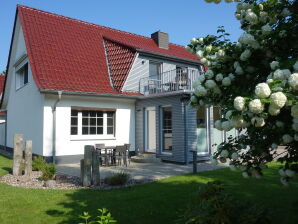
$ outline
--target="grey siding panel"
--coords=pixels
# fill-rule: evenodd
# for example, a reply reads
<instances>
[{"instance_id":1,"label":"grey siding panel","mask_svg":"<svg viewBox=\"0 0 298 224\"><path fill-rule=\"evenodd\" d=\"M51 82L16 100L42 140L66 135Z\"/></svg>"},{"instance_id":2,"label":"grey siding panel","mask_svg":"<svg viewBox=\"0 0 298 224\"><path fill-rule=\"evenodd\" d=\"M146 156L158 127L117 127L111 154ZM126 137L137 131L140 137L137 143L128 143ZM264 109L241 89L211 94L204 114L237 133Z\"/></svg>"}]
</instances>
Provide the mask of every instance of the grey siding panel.
<instances>
[{"instance_id":1,"label":"grey siding panel","mask_svg":"<svg viewBox=\"0 0 298 224\"><path fill-rule=\"evenodd\" d=\"M156 107L156 123L157 133L156 137L157 147L157 156L165 160L176 162L184 163L185 161L184 126L184 122L183 109L182 104L180 100L180 96L166 96L168 97L149 98L151 99L138 100L136 104L137 109L136 129L136 147L140 149L140 151L144 151L144 134L143 130L144 120L144 108L153 106ZM160 128L160 108L167 105L172 106L172 118L173 140L173 148L172 155L162 154L161 151L161 142L160 135L161 137Z\"/></svg>"}]
</instances>

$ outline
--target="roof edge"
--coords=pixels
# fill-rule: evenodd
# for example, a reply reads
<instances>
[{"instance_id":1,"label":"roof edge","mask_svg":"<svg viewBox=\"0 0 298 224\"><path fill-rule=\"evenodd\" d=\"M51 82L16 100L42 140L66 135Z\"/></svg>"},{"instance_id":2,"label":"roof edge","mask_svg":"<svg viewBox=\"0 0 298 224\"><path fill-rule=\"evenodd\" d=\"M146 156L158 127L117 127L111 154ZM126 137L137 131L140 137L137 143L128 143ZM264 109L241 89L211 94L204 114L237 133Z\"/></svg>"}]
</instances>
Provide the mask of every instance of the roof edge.
<instances>
[{"instance_id":1,"label":"roof edge","mask_svg":"<svg viewBox=\"0 0 298 224\"><path fill-rule=\"evenodd\" d=\"M148 51L147 50L137 49L136 51L142 55L147 56L152 56L157 57L161 59L169 59L176 62L182 62L194 65L201 65L203 64L198 61L189 59L181 58L182 57L171 56L164 54Z\"/></svg>"}]
</instances>

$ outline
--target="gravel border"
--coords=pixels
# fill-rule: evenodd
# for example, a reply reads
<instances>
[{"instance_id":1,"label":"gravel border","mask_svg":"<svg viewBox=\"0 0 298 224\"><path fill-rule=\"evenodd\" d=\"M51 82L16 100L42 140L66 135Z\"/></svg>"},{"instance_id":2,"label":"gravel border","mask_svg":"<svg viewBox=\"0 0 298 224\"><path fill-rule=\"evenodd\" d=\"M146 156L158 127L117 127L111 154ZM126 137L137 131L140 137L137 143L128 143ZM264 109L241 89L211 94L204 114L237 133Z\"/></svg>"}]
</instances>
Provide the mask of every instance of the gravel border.
<instances>
[{"instance_id":1,"label":"gravel border","mask_svg":"<svg viewBox=\"0 0 298 224\"><path fill-rule=\"evenodd\" d=\"M123 185L113 186L107 185L102 179L100 186L83 187L80 182L80 178L76 176L67 175L63 174L57 174L55 178L55 185L52 187L45 187L45 181L40 179L42 173L39 171L33 171L31 177L25 175L19 176L15 176L11 174L7 174L1 177L0 178L0 183L4 183L11 186L29 189L85 189L106 190L123 188L152 182L157 180L148 179L144 180L138 180L130 179L127 184Z\"/></svg>"}]
</instances>

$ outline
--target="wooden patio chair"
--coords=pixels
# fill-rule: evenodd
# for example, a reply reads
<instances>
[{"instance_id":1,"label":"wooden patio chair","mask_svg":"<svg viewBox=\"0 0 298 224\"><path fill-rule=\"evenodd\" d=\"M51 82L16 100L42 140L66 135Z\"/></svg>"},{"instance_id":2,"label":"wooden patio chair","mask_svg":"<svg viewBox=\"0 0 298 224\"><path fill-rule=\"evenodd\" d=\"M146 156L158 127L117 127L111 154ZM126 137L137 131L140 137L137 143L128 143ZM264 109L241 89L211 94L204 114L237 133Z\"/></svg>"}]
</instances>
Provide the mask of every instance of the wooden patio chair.
<instances>
[{"instance_id":1,"label":"wooden patio chair","mask_svg":"<svg viewBox=\"0 0 298 224\"><path fill-rule=\"evenodd\" d=\"M129 154L130 150L131 144L124 144L124 145L126 148L126 159L130 165L131 159Z\"/></svg>"},{"instance_id":2,"label":"wooden patio chair","mask_svg":"<svg viewBox=\"0 0 298 224\"><path fill-rule=\"evenodd\" d=\"M127 148L126 146L116 146L115 152L114 153L114 157L113 155L115 163L119 165L122 165L122 160L124 164L125 165L127 166L126 152Z\"/></svg>"}]
</instances>

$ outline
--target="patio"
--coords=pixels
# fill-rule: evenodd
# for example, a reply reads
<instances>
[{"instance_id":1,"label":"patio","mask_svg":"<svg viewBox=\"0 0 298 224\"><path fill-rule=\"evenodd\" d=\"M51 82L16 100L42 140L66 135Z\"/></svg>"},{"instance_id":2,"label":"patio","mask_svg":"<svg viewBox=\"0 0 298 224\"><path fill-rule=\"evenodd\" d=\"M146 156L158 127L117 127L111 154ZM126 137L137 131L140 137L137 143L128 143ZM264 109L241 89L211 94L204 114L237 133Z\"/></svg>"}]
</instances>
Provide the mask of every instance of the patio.
<instances>
[{"instance_id":1,"label":"patio","mask_svg":"<svg viewBox=\"0 0 298 224\"><path fill-rule=\"evenodd\" d=\"M157 180L176 175L190 173L192 172L192 164L184 165L178 165L178 164L159 162L161 163L141 163L131 162L127 167L123 166L118 166L100 167L100 175L101 179L111 175L117 172L125 172L130 174L133 179L138 180ZM66 174L76 176L80 176L80 164L78 163L76 164L63 164L57 165L57 172L61 174ZM197 168L198 172L218 169L226 167L222 165L216 165L218 166L213 165L209 162L201 162L197 164Z\"/></svg>"}]
</instances>

